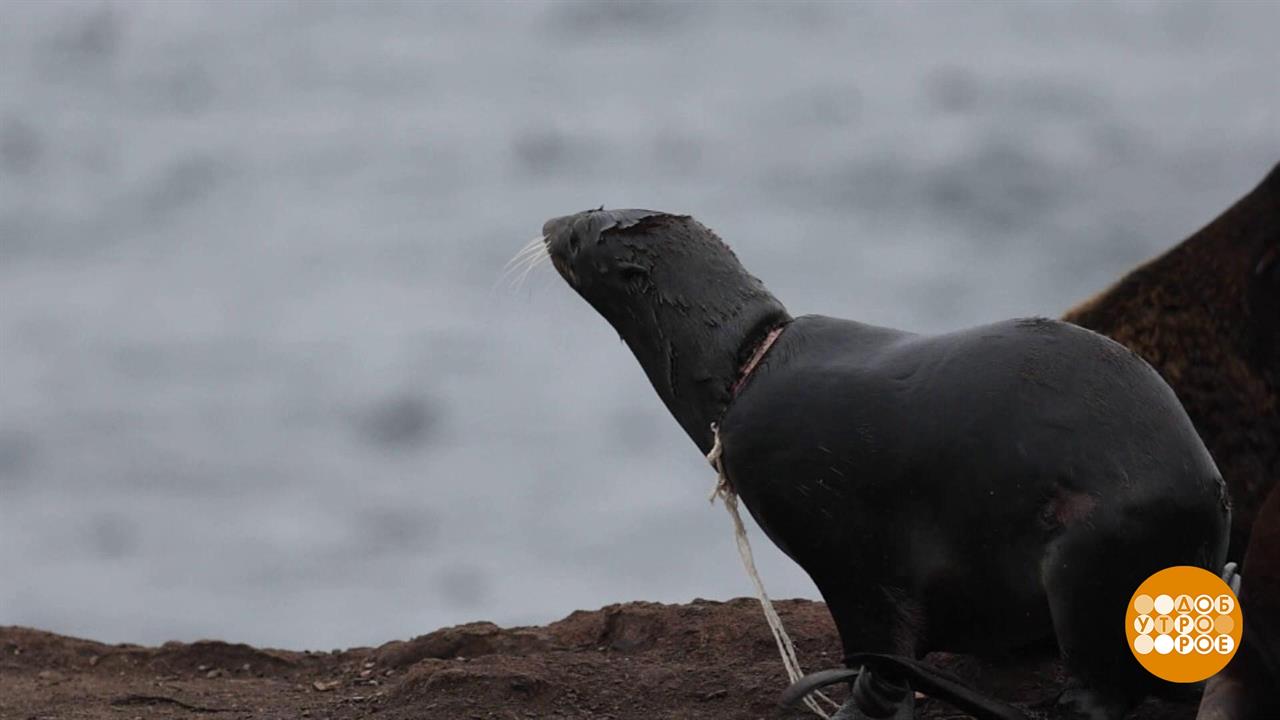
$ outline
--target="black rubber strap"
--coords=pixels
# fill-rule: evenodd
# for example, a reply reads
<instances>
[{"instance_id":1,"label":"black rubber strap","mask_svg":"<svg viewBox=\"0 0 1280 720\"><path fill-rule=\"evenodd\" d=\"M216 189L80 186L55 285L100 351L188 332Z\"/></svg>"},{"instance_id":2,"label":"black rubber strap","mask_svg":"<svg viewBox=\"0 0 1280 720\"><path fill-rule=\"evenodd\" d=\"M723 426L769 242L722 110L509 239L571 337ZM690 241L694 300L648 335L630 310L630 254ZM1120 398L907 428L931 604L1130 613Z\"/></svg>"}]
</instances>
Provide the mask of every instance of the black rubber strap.
<instances>
[{"instance_id":1,"label":"black rubber strap","mask_svg":"<svg viewBox=\"0 0 1280 720\"><path fill-rule=\"evenodd\" d=\"M1022 710L1010 704L982 695L955 676L916 660L902 656L871 653L855 653L845 657L845 663L850 666L865 665L875 670L881 669L909 680L913 690L918 690L924 694L946 702L972 715L979 720L1029 720L1029 716Z\"/></svg>"},{"instance_id":2,"label":"black rubber strap","mask_svg":"<svg viewBox=\"0 0 1280 720\"><path fill-rule=\"evenodd\" d=\"M821 688L844 681L851 680L859 676L859 671L845 668L819 671L807 674L788 687L782 694L779 701L783 707L793 707L809 694Z\"/></svg>"},{"instance_id":3,"label":"black rubber strap","mask_svg":"<svg viewBox=\"0 0 1280 720\"><path fill-rule=\"evenodd\" d=\"M979 720L1029 720L1029 716L1017 707L982 695L955 676L916 660L901 656L872 653L859 653L846 656L844 660L849 667L866 666L910 681L912 689L948 703L972 715ZM780 697L780 703L787 707L792 706L817 689L856 678L860 670L841 668L820 671L806 675L787 688Z\"/></svg>"}]
</instances>

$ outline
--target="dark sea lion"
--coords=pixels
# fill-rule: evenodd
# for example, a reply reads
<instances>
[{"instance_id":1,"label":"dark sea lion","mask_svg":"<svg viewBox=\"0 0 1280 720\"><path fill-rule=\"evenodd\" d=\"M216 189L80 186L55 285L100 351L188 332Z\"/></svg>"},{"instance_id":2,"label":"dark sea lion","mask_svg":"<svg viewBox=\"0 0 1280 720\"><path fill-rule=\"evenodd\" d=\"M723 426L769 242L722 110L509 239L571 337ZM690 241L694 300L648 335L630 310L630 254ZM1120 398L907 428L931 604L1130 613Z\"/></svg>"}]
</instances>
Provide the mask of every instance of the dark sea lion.
<instances>
[{"instance_id":1,"label":"dark sea lion","mask_svg":"<svg viewBox=\"0 0 1280 720\"><path fill-rule=\"evenodd\" d=\"M1233 504L1230 558L1243 558L1243 581L1240 597L1247 633L1230 665L1208 684L1200 714L1202 720L1272 720L1280 713L1280 596L1280 164L1256 188L1204 228L1168 252L1129 273L1109 289L1067 313L1063 318L1107 335L1138 352L1156 368L1176 392L1223 473Z\"/></svg>"},{"instance_id":2,"label":"dark sea lion","mask_svg":"<svg viewBox=\"0 0 1280 720\"><path fill-rule=\"evenodd\" d=\"M1230 515L1222 478L1172 390L1149 365L1123 346L1084 328L1048 319L1013 320L941 335L921 335L822 316L792 317L714 233L687 216L640 210L597 210L550 220L543 229L546 247L559 274L619 332L673 416L705 454L719 438L724 474L767 536L810 575L830 607L850 666L865 666L840 717L910 717L912 688L926 689L982 718L1018 718L1018 711L958 690L917 660L930 650L997 653L1054 639L1081 686L1062 694L1063 704L1093 718L1116 719L1158 683L1133 660L1119 616L1140 581L1170 565L1192 565L1219 572L1225 559ZM838 670L801 683L806 687L852 676Z\"/></svg>"}]
</instances>

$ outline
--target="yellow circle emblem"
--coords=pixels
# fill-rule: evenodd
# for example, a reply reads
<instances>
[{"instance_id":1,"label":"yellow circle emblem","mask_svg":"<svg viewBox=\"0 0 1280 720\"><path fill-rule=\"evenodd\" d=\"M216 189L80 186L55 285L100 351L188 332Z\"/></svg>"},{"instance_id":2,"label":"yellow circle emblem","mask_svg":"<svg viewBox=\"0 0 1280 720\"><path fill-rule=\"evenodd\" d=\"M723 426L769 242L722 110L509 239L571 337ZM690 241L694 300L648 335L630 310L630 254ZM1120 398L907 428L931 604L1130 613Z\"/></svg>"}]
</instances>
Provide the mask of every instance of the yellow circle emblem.
<instances>
[{"instance_id":1,"label":"yellow circle emblem","mask_svg":"<svg viewBox=\"0 0 1280 720\"><path fill-rule=\"evenodd\" d=\"M1186 566L1176 566L1159 571L1142 583L1131 599L1125 616L1126 634L1130 648L1141 665L1157 677L1174 682L1186 683L1202 681L1224 668L1238 648L1242 629L1242 616L1236 596L1221 578L1201 568Z\"/></svg>"}]
</instances>

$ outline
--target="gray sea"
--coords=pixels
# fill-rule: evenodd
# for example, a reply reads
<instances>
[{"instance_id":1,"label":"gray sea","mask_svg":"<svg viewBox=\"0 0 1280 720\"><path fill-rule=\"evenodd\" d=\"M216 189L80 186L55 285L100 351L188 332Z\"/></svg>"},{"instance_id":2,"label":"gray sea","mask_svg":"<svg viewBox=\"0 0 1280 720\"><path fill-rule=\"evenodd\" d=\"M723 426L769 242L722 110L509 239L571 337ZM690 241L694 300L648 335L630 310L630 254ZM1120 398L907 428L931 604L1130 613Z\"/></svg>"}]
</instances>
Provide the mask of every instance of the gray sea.
<instances>
[{"instance_id":1,"label":"gray sea","mask_svg":"<svg viewBox=\"0 0 1280 720\"><path fill-rule=\"evenodd\" d=\"M611 602L640 599L671 602L750 595L724 510L707 504L714 474L667 413L617 334L546 267L512 290L501 268L546 218L604 204L690 212L720 233L795 313L818 312L929 332L1018 315L1057 314L1209 221L1280 161L1280 3L763 3L108 2L0 1L0 621L110 641L156 642L208 637L301 649L377 643L460 622L539 623ZM752 527L761 572L773 596L815 596L813 584Z\"/></svg>"}]
</instances>

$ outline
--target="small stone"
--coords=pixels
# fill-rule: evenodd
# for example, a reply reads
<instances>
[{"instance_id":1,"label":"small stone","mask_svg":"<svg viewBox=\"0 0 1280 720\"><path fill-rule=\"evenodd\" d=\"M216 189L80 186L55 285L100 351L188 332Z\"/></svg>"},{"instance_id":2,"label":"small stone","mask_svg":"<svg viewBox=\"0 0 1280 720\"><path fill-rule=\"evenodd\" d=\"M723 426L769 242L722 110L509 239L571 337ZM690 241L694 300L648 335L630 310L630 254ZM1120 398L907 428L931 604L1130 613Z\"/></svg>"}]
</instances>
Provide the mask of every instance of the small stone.
<instances>
[{"instance_id":1,"label":"small stone","mask_svg":"<svg viewBox=\"0 0 1280 720\"><path fill-rule=\"evenodd\" d=\"M208 671L205 675L206 678L216 678L223 677L226 673L223 669L213 669Z\"/></svg>"},{"instance_id":2,"label":"small stone","mask_svg":"<svg viewBox=\"0 0 1280 720\"><path fill-rule=\"evenodd\" d=\"M341 682L340 680L326 681L318 681L313 682L312 686L316 691L323 692L331 691L340 686Z\"/></svg>"},{"instance_id":3,"label":"small stone","mask_svg":"<svg viewBox=\"0 0 1280 720\"><path fill-rule=\"evenodd\" d=\"M372 661L367 661L362 665L366 669L370 669L374 667L375 667L376 663Z\"/></svg>"},{"instance_id":4,"label":"small stone","mask_svg":"<svg viewBox=\"0 0 1280 720\"><path fill-rule=\"evenodd\" d=\"M360 672L359 675L360 677L365 678L369 677L372 673L372 670L366 669Z\"/></svg>"},{"instance_id":5,"label":"small stone","mask_svg":"<svg viewBox=\"0 0 1280 720\"><path fill-rule=\"evenodd\" d=\"M100 656L94 655L89 658L88 662L89 666L93 667L97 665L101 659Z\"/></svg>"},{"instance_id":6,"label":"small stone","mask_svg":"<svg viewBox=\"0 0 1280 720\"><path fill-rule=\"evenodd\" d=\"M203 665L203 664L197 666L196 670L200 672L205 672L209 670L211 666L207 665Z\"/></svg>"}]
</instances>

